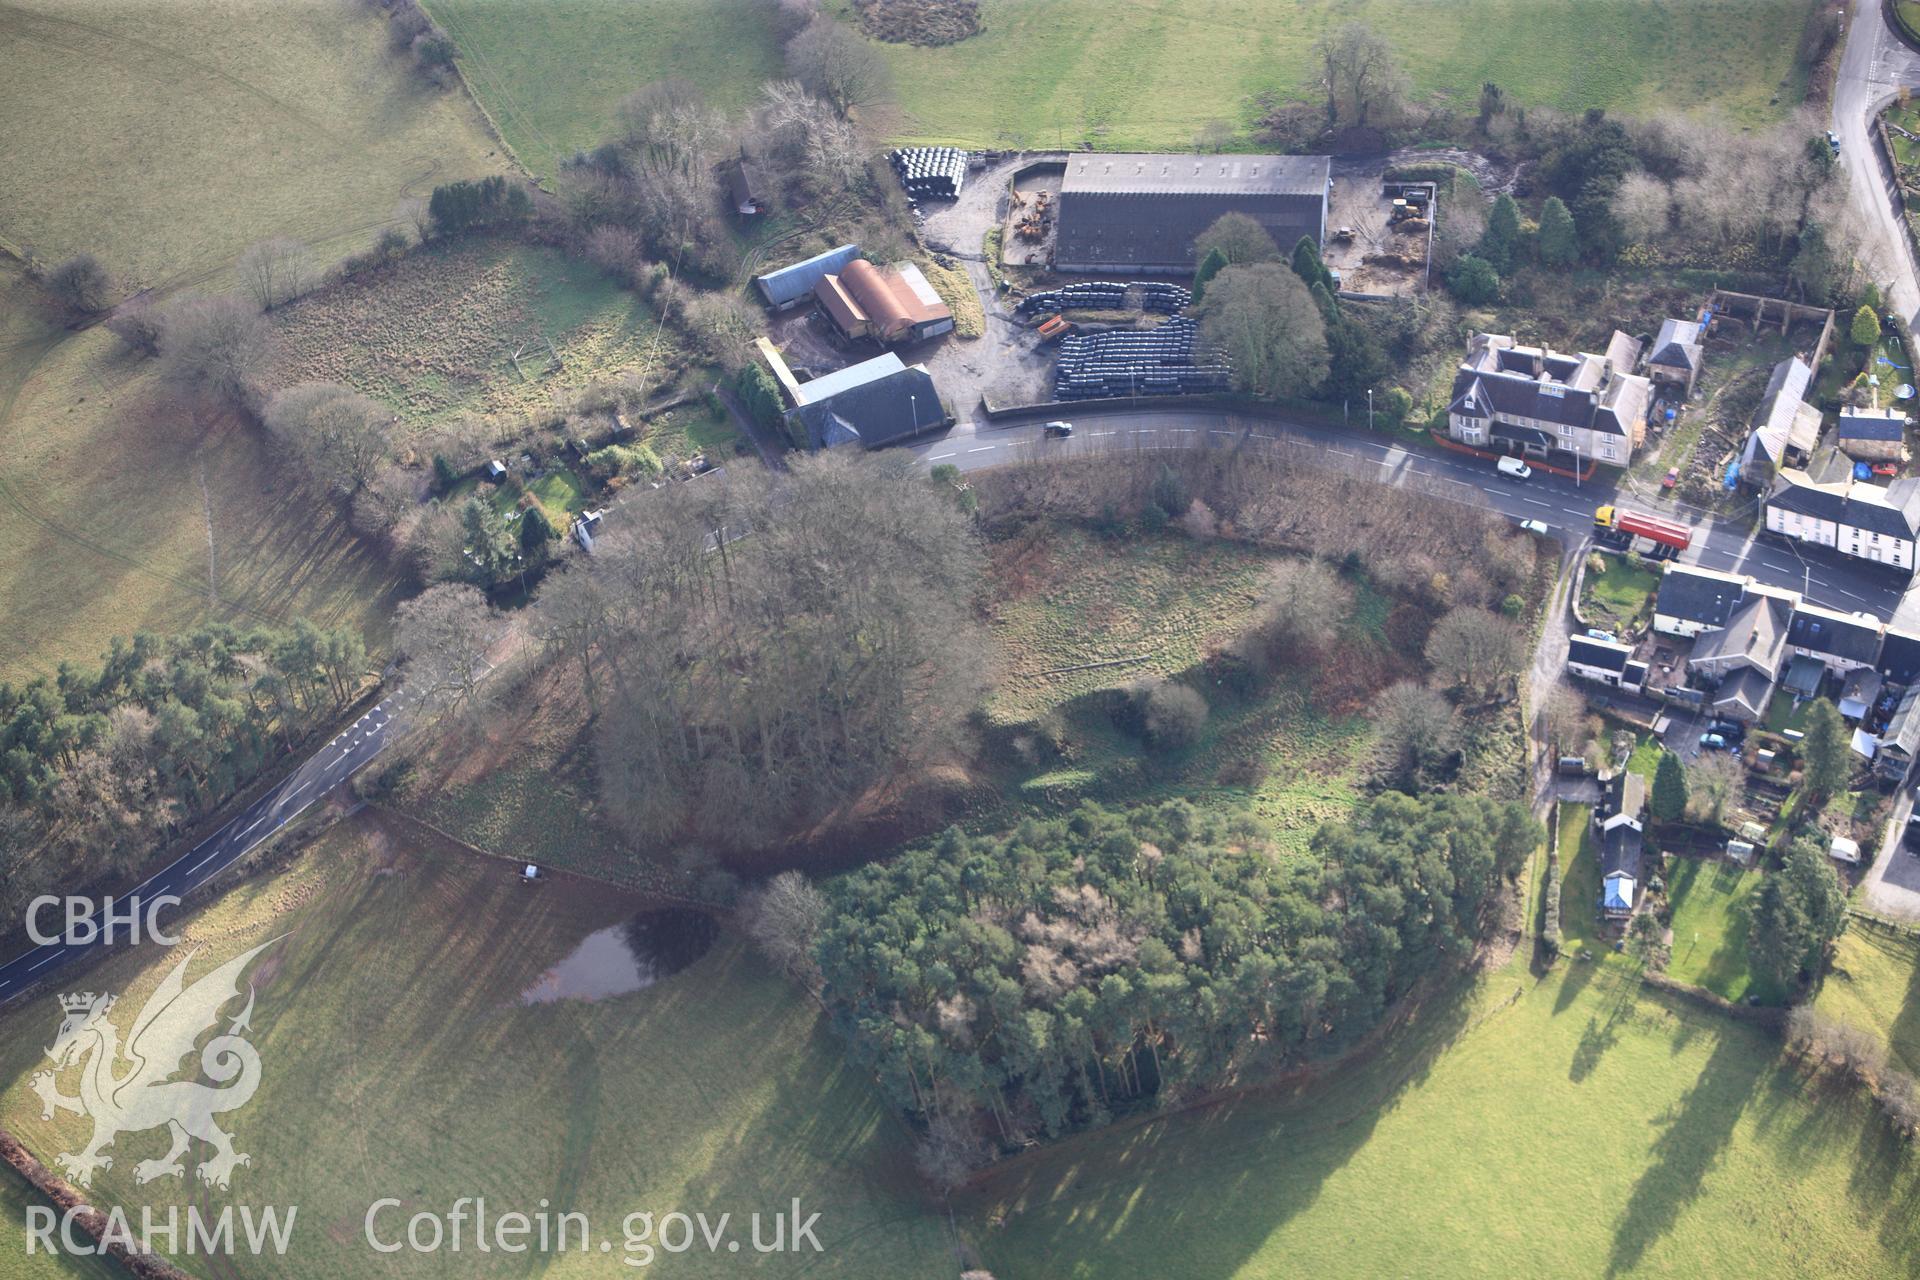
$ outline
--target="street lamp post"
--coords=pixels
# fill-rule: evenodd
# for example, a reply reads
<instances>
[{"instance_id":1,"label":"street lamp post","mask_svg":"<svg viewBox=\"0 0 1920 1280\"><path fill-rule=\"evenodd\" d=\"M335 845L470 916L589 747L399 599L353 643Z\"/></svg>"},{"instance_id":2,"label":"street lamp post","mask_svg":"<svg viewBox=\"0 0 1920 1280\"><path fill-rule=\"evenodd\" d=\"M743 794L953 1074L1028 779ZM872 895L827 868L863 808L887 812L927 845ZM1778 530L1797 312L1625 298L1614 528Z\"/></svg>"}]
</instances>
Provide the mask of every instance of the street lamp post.
<instances>
[{"instance_id":1,"label":"street lamp post","mask_svg":"<svg viewBox=\"0 0 1920 1280\"><path fill-rule=\"evenodd\" d=\"M1368 423L1370 432L1374 429L1373 388L1369 387L1367 391L1368 407Z\"/></svg>"}]
</instances>

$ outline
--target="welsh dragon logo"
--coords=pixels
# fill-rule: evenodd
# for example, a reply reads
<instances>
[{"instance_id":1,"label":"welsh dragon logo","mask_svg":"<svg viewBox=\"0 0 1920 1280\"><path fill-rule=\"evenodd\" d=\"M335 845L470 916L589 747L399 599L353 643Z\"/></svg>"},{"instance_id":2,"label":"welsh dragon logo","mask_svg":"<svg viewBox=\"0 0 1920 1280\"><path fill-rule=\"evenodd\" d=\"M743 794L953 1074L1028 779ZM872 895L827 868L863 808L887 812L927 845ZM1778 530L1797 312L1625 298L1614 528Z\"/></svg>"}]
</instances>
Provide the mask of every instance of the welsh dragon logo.
<instances>
[{"instance_id":1,"label":"welsh dragon logo","mask_svg":"<svg viewBox=\"0 0 1920 1280\"><path fill-rule=\"evenodd\" d=\"M53 1045L46 1052L55 1069L36 1073L30 1084L43 1103L43 1119L51 1119L57 1110L74 1111L95 1121L91 1139L81 1151L58 1154L54 1159L76 1185L88 1186L96 1170L111 1169L112 1158L102 1153L119 1135L166 1127L172 1144L164 1158L143 1160L135 1166L136 1182L144 1184L161 1177L185 1175L181 1160L194 1137L212 1146L214 1154L198 1164L199 1180L225 1190L236 1166L251 1165L251 1157L235 1149L233 1137L215 1122L216 1115L243 1107L256 1093L262 1073L256 1048L239 1033L248 1030L254 995L249 983L245 1008L199 1052L200 1069L215 1085L170 1079L203 1033L218 1023L222 1007L240 994L241 974L270 941L229 961L187 986L183 979L197 948L178 962L141 1009L123 1047L109 1014L117 1002L111 995L88 993L60 997L64 1017ZM61 1093L57 1073L78 1064L82 1067L78 1098Z\"/></svg>"}]
</instances>

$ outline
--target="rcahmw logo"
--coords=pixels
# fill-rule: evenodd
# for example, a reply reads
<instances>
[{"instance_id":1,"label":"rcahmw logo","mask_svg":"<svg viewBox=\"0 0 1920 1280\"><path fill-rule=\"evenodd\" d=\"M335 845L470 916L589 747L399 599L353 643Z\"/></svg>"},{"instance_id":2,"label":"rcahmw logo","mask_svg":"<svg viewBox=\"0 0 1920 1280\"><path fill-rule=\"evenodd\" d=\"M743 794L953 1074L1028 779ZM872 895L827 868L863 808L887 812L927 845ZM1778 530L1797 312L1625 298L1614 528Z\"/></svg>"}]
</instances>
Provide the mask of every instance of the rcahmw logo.
<instances>
[{"instance_id":1,"label":"rcahmw logo","mask_svg":"<svg viewBox=\"0 0 1920 1280\"><path fill-rule=\"evenodd\" d=\"M248 1030L255 997L249 982L244 1009L199 1052L200 1070L213 1084L171 1079L204 1032L218 1024L222 1008L238 996L245 968L276 938L229 961L187 986L184 973L199 951L191 951L173 967L134 1019L124 1047L110 1014L116 1004L112 995L88 993L60 996L63 1019L47 1055L55 1067L35 1074L30 1085L43 1103L43 1120L65 1110L93 1119L93 1134L81 1150L56 1154L55 1162L77 1186L89 1186L97 1170L110 1169L114 1160L103 1152L121 1135L165 1127L172 1142L164 1157L140 1160L133 1168L137 1183L185 1175L182 1158L195 1138L213 1148L195 1169L199 1181L221 1189L228 1189L235 1168L252 1164L215 1117L246 1105L260 1085L261 1063L255 1048L240 1032ZM60 1073L78 1067L78 1094L72 1097L61 1090Z\"/></svg>"},{"instance_id":2,"label":"rcahmw logo","mask_svg":"<svg viewBox=\"0 0 1920 1280\"><path fill-rule=\"evenodd\" d=\"M237 1245L252 1255L284 1255L290 1245L298 1207L281 1210L269 1206L256 1213L251 1206L226 1206L210 1220L197 1206L188 1206L183 1226L179 1209L172 1205L157 1214L151 1206L142 1207L137 1234L130 1216L118 1206L107 1210L97 1243L81 1224L94 1211L82 1205L57 1214L51 1206L29 1205L26 1217L28 1254L46 1253L85 1256L105 1253L116 1246L134 1254L233 1256ZM241 1227L238 1236L235 1232L236 1215Z\"/></svg>"}]
</instances>

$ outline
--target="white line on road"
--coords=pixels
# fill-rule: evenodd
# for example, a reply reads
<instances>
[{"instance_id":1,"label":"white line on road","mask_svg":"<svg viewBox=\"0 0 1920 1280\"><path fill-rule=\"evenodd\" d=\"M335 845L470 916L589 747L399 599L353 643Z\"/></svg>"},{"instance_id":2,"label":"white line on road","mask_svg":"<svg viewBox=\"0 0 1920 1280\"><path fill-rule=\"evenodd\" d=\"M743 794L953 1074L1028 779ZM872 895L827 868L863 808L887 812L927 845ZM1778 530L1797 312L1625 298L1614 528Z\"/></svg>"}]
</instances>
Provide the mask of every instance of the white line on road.
<instances>
[{"instance_id":1,"label":"white line on road","mask_svg":"<svg viewBox=\"0 0 1920 1280\"><path fill-rule=\"evenodd\" d=\"M929 455L929 460L938 460L951 457L956 456L956 452L950 451L942 454Z\"/></svg>"},{"instance_id":2,"label":"white line on road","mask_svg":"<svg viewBox=\"0 0 1920 1280\"><path fill-rule=\"evenodd\" d=\"M57 959L60 953L56 951L34 965L30 966L29 972L34 972Z\"/></svg>"},{"instance_id":3,"label":"white line on road","mask_svg":"<svg viewBox=\"0 0 1920 1280\"><path fill-rule=\"evenodd\" d=\"M1545 508L1553 509L1550 504L1544 501L1532 498L1523 498L1522 501Z\"/></svg>"},{"instance_id":4,"label":"white line on road","mask_svg":"<svg viewBox=\"0 0 1920 1280\"><path fill-rule=\"evenodd\" d=\"M971 448L966 452L973 453L991 451L998 446L993 445L989 445L975 448Z\"/></svg>"},{"instance_id":5,"label":"white line on road","mask_svg":"<svg viewBox=\"0 0 1920 1280\"><path fill-rule=\"evenodd\" d=\"M1092 436L1097 437L1111 436L1118 433L1114 431L1107 431L1103 432L1094 432L1088 433Z\"/></svg>"}]
</instances>

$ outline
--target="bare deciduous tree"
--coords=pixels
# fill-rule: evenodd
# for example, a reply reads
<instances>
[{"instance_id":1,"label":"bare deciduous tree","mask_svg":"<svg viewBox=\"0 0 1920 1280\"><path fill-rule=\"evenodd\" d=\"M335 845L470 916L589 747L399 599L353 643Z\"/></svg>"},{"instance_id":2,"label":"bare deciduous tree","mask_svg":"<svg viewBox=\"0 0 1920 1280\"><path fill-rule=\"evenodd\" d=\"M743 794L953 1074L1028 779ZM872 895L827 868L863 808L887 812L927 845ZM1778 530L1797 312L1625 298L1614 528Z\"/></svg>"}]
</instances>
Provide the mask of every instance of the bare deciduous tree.
<instances>
[{"instance_id":1,"label":"bare deciduous tree","mask_svg":"<svg viewBox=\"0 0 1920 1280\"><path fill-rule=\"evenodd\" d=\"M1688 809L1695 818L1712 823L1720 822L1729 804L1743 793L1746 769L1739 758L1730 754L1713 752L1703 754L1686 766L1688 789Z\"/></svg>"},{"instance_id":2,"label":"bare deciduous tree","mask_svg":"<svg viewBox=\"0 0 1920 1280\"><path fill-rule=\"evenodd\" d=\"M261 310L267 310L299 296L306 289L307 269L307 248L298 241L287 237L274 237L252 245L242 253L236 264L236 270L244 286Z\"/></svg>"},{"instance_id":3,"label":"bare deciduous tree","mask_svg":"<svg viewBox=\"0 0 1920 1280\"><path fill-rule=\"evenodd\" d=\"M395 618L395 644L407 660L406 685L419 691L420 701L431 709L456 711L470 707L487 670L486 655L494 633L492 610L483 593L472 585L439 583L399 606Z\"/></svg>"},{"instance_id":4,"label":"bare deciduous tree","mask_svg":"<svg viewBox=\"0 0 1920 1280\"><path fill-rule=\"evenodd\" d=\"M70 257L46 271L41 278L43 285L72 320L98 315L112 304L113 282L110 275L94 255L83 252Z\"/></svg>"},{"instance_id":5,"label":"bare deciduous tree","mask_svg":"<svg viewBox=\"0 0 1920 1280\"><path fill-rule=\"evenodd\" d=\"M1396 786L1416 787L1458 749L1458 713L1442 694L1414 681L1402 681L1385 689L1374 702L1373 718L1376 734L1374 749L1375 766L1382 777Z\"/></svg>"},{"instance_id":6,"label":"bare deciduous tree","mask_svg":"<svg viewBox=\"0 0 1920 1280\"><path fill-rule=\"evenodd\" d=\"M1451 610L1435 626L1427 642L1426 655L1435 672L1453 686L1484 691L1491 690L1518 670L1525 657L1525 638L1517 625L1483 609L1468 607Z\"/></svg>"},{"instance_id":7,"label":"bare deciduous tree","mask_svg":"<svg viewBox=\"0 0 1920 1280\"><path fill-rule=\"evenodd\" d=\"M1203 260L1215 249L1219 250L1229 266L1279 261L1283 253L1264 226L1250 215L1233 212L1222 215L1194 240L1195 262Z\"/></svg>"},{"instance_id":8,"label":"bare deciduous tree","mask_svg":"<svg viewBox=\"0 0 1920 1280\"><path fill-rule=\"evenodd\" d=\"M1264 588L1260 612L1236 645L1244 660L1261 672L1280 664L1310 660L1334 640L1352 607L1352 592L1332 569L1319 560L1297 559L1280 562L1272 572Z\"/></svg>"},{"instance_id":9,"label":"bare deciduous tree","mask_svg":"<svg viewBox=\"0 0 1920 1280\"><path fill-rule=\"evenodd\" d=\"M1301 394L1323 382L1329 364L1324 320L1305 283L1288 267L1270 263L1227 267L1210 284L1200 308L1202 335L1230 357L1235 386L1260 396L1275 397Z\"/></svg>"},{"instance_id":10,"label":"bare deciduous tree","mask_svg":"<svg viewBox=\"0 0 1920 1280\"><path fill-rule=\"evenodd\" d=\"M1646 172L1633 172L1623 179L1613 201L1612 210L1628 243L1657 243L1669 231L1674 207L1674 192L1667 182Z\"/></svg>"},{"instance_id":11,"label":"bare deciduous tree","mask_svg":"<svg viewBox=\"0 0 1920 1280\"><path fill-rule=\"evenodd\" d=\"M1319 38L1314 48L1322 70L1327 129L1347 127L1363 128L1384 123L1404 105L1410 84L1390 46L1375 31L1362 23L1349 23Z\"/></svg>"},{"instance_id":12,"label":"bare deciduous tree","mask_svg":"<svg viewBox=\"0 0 1920 1280\"><path fill-rule=\"evenodd\" d=\"M118 337L133 351L143 356L151 357L159 354L162 336L162 315L143 297L137 297L118 307L105 323L106 328Z\"/></svg>"},{"instance_id":13,"label":"bare deciduous tree","mask_svg":"<svg viewBox=\"0 0 1920 1280\"><path fill-rule=\"evenodd\" d=\"M891 92L891 71L884 57L871 43L839 23L823 17L812 22L786 44L786 63L789 74L845 117L885 99Z\"/></svg>"},{"instance_id":14,"label":"bare deciduous tree","mask_svg":"<svg viewBox=\"0 0 1920 1280\"><path fill-rule=\"evenodd\" d=\"M263 419L268 432L322 490L349 498L370 481L388 456L390 411L349 388L331 383L306 383L277 392L266 403Z\"/></svg>"},{"instance_id":15,"label":"bare deciduous tree","mask_svg":"<svg viewBox=\"0 0 1920 1280\"><path fill-rule=\"evenodd\" d=\"M740 906L743 928L758 950L787 976L811 988L818 986L820 972L811 952L827 915L826 899L800 871L789 870L779 873L764 885L749 892Z\"/></svg>"},{"instance_id":16,"label":"bare deciduous tree","mask_svg":"<svg viewBox=\"0 0 1920 1280\"><path fill-rule=\"evenodd\" d=\"M270 355L270 339L266 324L255 307L233 295L180 299L163 311L160 352L164 377L230 405L251 405L258 393L258 379Z\"/></svg>"}]
</instances>

